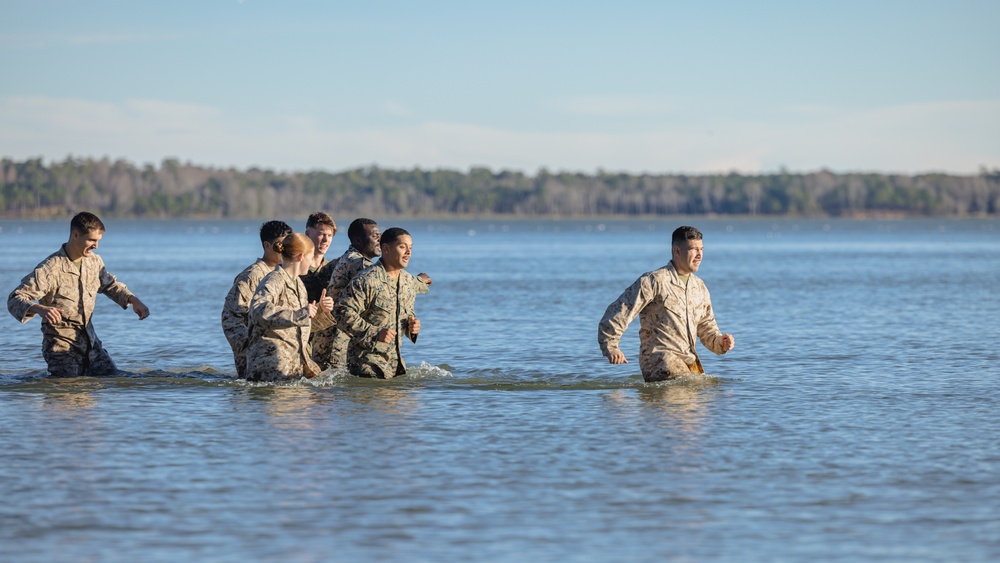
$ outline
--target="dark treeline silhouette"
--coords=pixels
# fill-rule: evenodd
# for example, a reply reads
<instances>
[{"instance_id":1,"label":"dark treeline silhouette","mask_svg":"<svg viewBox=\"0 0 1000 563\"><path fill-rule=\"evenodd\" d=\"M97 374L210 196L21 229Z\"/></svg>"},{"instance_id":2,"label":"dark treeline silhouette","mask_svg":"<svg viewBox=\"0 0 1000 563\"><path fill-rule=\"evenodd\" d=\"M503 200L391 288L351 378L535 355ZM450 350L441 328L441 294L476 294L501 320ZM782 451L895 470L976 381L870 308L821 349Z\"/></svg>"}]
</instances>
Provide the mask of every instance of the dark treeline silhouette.
<instances>
[{"instance_id":1,"label":"dark treeline silhouette","mask_svg":"<svg viewBox=\"0 0 1000 563\"><path fill-rule=\"evenodd\" d=\"M390 170L373 166L334 173L320 171L283 173L253 168L246 170L207 168L166 159L158 168L150 164L140 167L121 160L68 159L46 165L40 158L17 161L4 158L1 165L0 214L9 217L60 217L85 209L105 216L170 218L187 217L256 218L297 215L319 209L350 216L389 216L493 215L524 216L675 215L859 216L872 215L956 216L996 216L1000 207L1000 170L982 169L979 175L847 173L820 171L807 173L664 175L612 173L555 173L542 169L533 176L518 172L473 168L467 172L448 170Z\"/></svg>"}]
</instances>

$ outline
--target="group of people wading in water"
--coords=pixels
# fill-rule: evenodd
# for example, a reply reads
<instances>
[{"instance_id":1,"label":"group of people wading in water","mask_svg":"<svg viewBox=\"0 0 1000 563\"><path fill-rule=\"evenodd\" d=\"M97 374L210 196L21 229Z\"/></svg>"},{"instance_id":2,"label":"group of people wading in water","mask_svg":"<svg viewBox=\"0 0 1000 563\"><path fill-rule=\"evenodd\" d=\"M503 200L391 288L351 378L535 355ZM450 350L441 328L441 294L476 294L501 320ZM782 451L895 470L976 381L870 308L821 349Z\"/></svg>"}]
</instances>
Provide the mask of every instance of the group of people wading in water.
<instances>
[{"instance_id":1,"label":"group of people wading in water","mask_svg":"<svg viewBox=\"0 0 1000 563\"><path fill-rule=\"evenodd\" d=\"M405 229L394 227L381 232L376 222L363 217L353 221L348 230L349 246L342 256L330 262L324 257L338 228L328 213L316 212L309 216L304 234L295 232L283 221L267 221L259 230L264 255L237 275L224 303L221 319L223 331L232 349L238 377L260 382L314 377L326 370L342 368L359 377L390 378L407 373L400 346L404 337L415 343L421 329L414 312L416 294L427 293L432 282L428 274L411 275L406 269L412 256L413 238ZM687 226L674 230L671 242L672 259L666 266L639 277L605 312L598 327L598 344L611 364L629 363L619 348L620 338L636 315L640 318L640 369L647 382L705 373L696 351L696 339L719 356L734 348L735 338L718 330L708 289L696 275L703 256L702 232ZM95 251L105 231L104 223L92 213L80 212L71 219L69 240L34 269L8 297L8 311L23 324L36 315L42 317L43 356L52 375L68 377L114 375L119 372L95 332L91 320L97 293L103 293L123 308L131 306L140 319L148 318L150 309L109 272Z\"/></svg>"}]
</instances>

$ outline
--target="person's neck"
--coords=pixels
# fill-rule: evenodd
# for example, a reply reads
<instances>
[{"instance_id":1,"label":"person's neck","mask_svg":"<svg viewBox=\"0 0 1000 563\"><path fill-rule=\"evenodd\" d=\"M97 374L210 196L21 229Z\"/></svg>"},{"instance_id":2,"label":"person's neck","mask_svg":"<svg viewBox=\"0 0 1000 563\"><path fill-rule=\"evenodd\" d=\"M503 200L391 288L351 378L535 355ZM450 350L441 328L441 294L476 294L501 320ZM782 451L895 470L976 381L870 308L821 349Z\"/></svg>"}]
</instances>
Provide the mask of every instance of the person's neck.
<instances>
[{"instance_id":1,"label":"person's neck","mask_svg":"<svg viewBox=\"0 0 1000 563\"><path fill-rule=\"evenodd\" d=\"M675 260L671 261L678 276L688 276L693 272L690 270L686 270L678 265Z\"/></svg>"},{"instance_id":2,"label":"person's neck","mask_svg":"<svg viewBox=\"0 0 1000 563\"><path fill-rule=\"evenodd\" d=\"M389 265L384 262L380 261L387 275L393 278L398 278L400 273L403 268L390 267Z\"/></svg>"},{"instance_id":3,"label":"person's neck","mask_svg":"<svg viewBox=\"0 0 1000 563\"><path fill-rule=\"evenodd\" d=\"M318 268L322 265L325 255L326 254L314 254L312 261L313 267Z\"/></svg>"},{"instance_id":4,"label":"person's neck","mask_svg":"<svg viewBox=\"0 0 1000 563\"><path fill-rule=\"evenodd\" d=\"M274 261L270 260L265 256L260 259L271 269L273 269L278 265L282 263L279 261Z\"/></svg>"},{"instance_id":5,"label":"person's neck","mask_svg":"<svg viewBox=\"0 0 1000 563\"><path fill-rule=\"evenodd\" d=\"M71 244L67 243L64 246L64 248L68 258L73 262L80 260L83 256L83 252L79 250L74 248Z\"/></svg>"},{"instance_id":6,"label":"person's neck","mask_svg":"<svg viewBox=\"0 0 1000 563\"><path fill-rule=\"evenodd\" d=\"M283 258L282 262L278 264L279 266L293 278L306 274L306 271L299 271L307 269L301 267L302 261L287 260Z\"/></svg>"}]
</instances>

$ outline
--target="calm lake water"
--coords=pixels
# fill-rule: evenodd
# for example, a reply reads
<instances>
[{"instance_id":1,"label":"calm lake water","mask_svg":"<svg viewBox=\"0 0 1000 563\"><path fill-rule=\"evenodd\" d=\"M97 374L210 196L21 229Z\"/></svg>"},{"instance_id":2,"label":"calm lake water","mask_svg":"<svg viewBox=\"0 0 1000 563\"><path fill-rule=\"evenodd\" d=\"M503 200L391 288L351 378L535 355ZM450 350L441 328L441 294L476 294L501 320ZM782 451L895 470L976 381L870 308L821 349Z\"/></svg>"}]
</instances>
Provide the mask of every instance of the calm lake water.
<instances>
[{"instance_id":1,"label":"calm lake water","mask_svg":"<svg viewBox=\"0 0 1000 563\"><path fill-rule=\"evenodd\" d=\"M415 243L411 272L429 272L435 284L416 304L423 330L418 345L403 344L411 375L392 381L359 380L341 373L289 384L253 385L234 380L232 358L219 326L220 307L234 276L259 255L258 222L110 222L99 251L106 263L153 311L144 322L100 296L94 326L124 374L116 378L45 378L38 319L22 326L7 313L0 327L0 561L660 561L664 560L993 561L1000 558L1000 320L1000 222L980 220L851 221L674 219L621 221L381 221L410 229ZM646 385L638 370L638 320L622 341L629 365L611 366L600 354L595 335L603 309L640 275L669 261L669 232L684 222L705 232L705 258L700 273L710 289L720 327L736 336L736 349L721 358L702 349L707 378ZM34 266L67 239L68 222L0 222L0 290L5 297ZM344 252L349 217L342 219L329 258Z\"/></svg>"}]
</instances>

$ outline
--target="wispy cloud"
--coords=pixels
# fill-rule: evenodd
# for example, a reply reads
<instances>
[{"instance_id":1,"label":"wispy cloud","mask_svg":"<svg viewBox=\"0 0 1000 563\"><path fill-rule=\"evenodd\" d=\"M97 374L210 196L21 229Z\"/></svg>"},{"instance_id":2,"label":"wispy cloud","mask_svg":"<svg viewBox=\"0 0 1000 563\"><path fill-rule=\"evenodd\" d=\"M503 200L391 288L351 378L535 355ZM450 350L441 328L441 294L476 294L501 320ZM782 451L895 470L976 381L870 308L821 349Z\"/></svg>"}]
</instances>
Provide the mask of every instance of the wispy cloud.
<instances>
[{"instance_id":1,"label":"wispy cloud","mask_svg":"<svg viewBox=\"0 0 1000 563\"><path fill-rule=\"evenodd\" d=\"M713 120L711 133L701 124L635 131L593 129L585 132L518 130L447 121L429 121L402 126L335 129L319 126L323 121L307 115L235 115L221 108L159 100L130 100L118 103L43 97L0 98L0 154L18 159L36 155L59 160L67 155L124 158L139 162L157 162L168 156L216 166L260 166L285 170L329 169L336 170L371 164L390 167L459 168L480 165L494 169L594 171L599 168L635 172L757 172L777 170L781 165L793 170L871 170L911 172L938 170L974 174L981 166L1000 167L1000 100L911 104L860 111L838 110L772 121Z\"/></svg>"},{"instance_id":2,"label":"wispy cloud","mask_svg":"<svg viewBox=\"0 0 1000 563\"><path fill-rule=\"evenodd\" d=\"M623 95L615 96L581 96L556 100L550 105L556 110L566 113L584 116L601 117L619 117L663 114L675 111L675 106L665 99L653 96Z\"/></svg>"},{"instance_id":3,"label":"wispy cloud","mask_svg":"<svg viewBox=\"0 0 1000 563\"><path fill-rule=\"evenodd\" d=\"M55 47L76 47L98 45L120 45L140 43L163 42L170 42L182 40L184 35L179 33L94 33L92 34L0 34L0 46L6 49L37 49Z\"/></svg>"},{"instance_id":4,"label":"wispy cloud","mask_svg":"<svg viewBox=\"0 0 1000 563\"><path fill-rule=\"evenodd\" d=\"M400 117L408 117L412 114L404 105L398 102L394 101L389 101L385 103L385 111L390 115Z\"/></svg>"}]
</instances>

